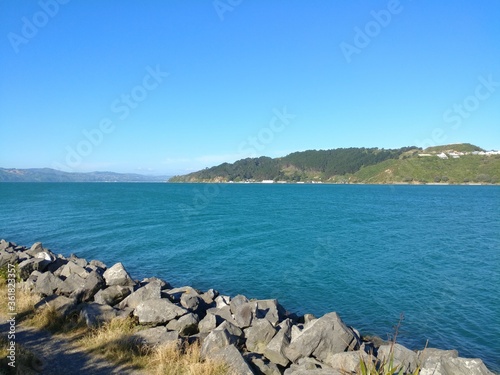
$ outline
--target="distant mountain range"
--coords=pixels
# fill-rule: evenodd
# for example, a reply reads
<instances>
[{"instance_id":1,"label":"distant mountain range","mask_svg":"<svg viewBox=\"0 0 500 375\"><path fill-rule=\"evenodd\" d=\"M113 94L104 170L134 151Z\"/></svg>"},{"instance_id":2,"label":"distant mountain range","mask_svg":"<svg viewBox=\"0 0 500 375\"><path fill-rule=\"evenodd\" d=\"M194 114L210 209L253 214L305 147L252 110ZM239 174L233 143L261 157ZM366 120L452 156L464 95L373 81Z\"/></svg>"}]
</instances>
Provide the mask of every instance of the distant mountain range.
<instances>
[{"instance_id":1,"label":"distant mountain range","mask_svg":"<svg viewBox=\"0 0 500 375\"><path fill-rule=\"evenodd\" d=\"M343 148L328 150L311 150L293 153L281 158L262 157L241 159L233 163L226 163L182 176L174 176L169 181L174 182L292 182L359 183L389 184L394 183L410 183L414 184L431 183L448 183L452 184L469 183L500 184L500 152L488 152L475 145L465 143L431 147L424 150L414 146L392 149L368 148Z\"/></svg>"},{"instance_id":2,"label":"distant mountain range","mask_svg":"<svg viewBox=\"0 0 500 375\"><path fill-rule=\"evenodd\" d=\"M48 168L34 169L12 169L0 168L0 182L165 182L170 178L167 176L149 176L137 174L127 174L107 172L73 173L65 172Z\"/></svg>"}]
</instances>

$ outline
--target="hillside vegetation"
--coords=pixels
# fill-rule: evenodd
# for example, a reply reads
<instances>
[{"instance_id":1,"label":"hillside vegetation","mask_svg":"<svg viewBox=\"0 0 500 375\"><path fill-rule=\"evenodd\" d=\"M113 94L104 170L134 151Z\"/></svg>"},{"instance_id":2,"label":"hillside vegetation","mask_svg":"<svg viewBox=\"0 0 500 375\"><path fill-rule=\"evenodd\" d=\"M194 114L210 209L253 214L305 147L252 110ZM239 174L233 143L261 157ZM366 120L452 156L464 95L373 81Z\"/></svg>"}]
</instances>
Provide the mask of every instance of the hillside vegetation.
<instances>
[{"instance_id":1,"label":"hillside vegetation","mask_svg":"<svg viewBox=\"0 0 500 375\"><path fill-rule=\"evenodd\" d=\"M480 147L469 144L457 144L432 147L425 150L415 147L405 147L398 149L358 148L346 148L327 150L311 150L293 153L281 158L272 159L268 157L250 158L239 160L232 164L226 163L186 175L171 177L170 182L257 182L265 180L272 180L276 182L319 182L342 183L453 183L500 183L500 154L486 154ZM443 152L450 155L438 157Z\"/></svg>"}]
</instances>

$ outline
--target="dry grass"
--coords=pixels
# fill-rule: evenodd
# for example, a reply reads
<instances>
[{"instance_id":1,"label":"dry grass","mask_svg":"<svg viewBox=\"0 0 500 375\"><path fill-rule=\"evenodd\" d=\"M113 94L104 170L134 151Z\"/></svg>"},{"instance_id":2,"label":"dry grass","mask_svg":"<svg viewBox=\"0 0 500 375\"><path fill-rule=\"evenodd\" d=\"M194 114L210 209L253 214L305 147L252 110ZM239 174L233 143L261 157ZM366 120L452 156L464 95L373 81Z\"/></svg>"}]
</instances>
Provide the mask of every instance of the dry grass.
<instances>
[{"instance_id":1,"label":"dry grass","mask_svg":"<svg viewBox=\"0 0 500 375\"><path fill-rule=\"evenodd\" d=\"M158 375L175 375L179 374L188 375L216 375L229 374L227 366L223 363L211 360L202 360L200 346L199 344L193 344L182 350L175 345L164 345L153 348L147 368L151 374Z\"/></svg>"},{"instance_id":2,"label":"dry grass","mask_svg":"<svg viewBox=\"0 0 500 375\"><path fill-rule=\"evenodd\" d=\"M219 375L228 374L227 368L224 364L210 360L202 360L199 343L180 348L176 345L147 346L139 344L130 337L139 329L132 318L126 319L115 319L108 323L91 331L80 340L78 344L89 351L103 356L107 359L117 364L124 364L146 370L148 374L157 375Z\"/></svg>"},{"instance_id":3,"label":"dry grass","mask_svg":"<svg viewBox=\"0 0 500 375\"><path fill-rule=\"evenodd\" d=\"M16 309L17 315L16 319L21 320L30 315L34 313L34 307L36 303L40 301L40 297L26 289L21 287L18 283L16 286ZM0 296L2 296L2 300L7 300L8 292L8 288L6 280L0 276ZM3 319L9 319L8 313L9 313L7 304L2 303L0 306L0 317Z\"/></svg>"}]
</instances>

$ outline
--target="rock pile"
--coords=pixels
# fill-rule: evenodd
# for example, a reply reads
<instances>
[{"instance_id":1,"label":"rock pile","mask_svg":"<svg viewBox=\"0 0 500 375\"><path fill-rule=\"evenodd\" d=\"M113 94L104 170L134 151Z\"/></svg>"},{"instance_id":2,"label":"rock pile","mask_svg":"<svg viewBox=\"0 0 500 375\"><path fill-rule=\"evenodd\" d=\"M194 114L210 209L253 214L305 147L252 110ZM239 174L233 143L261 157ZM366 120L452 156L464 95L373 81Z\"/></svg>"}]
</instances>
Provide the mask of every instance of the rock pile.
<instances>
[{"instance_id":1,"label":"rock pile","mask_svg":"<svg viewBox=\"0 0 500 375\"><path fill-rule=\"evenodd\" d=\"M202 292L189 286L173 288L169 283L154 277L138 281L133 279L121 263L109 267L97 260L88 261L73 255L67 258L53 253L38 242L27 248L2 240L0 244L0 268L8 264L18 264L19 275L24 286L44 298L36 306L41 309L50 305L62 315L79 314L89 326L98 325L117 317L135 316L140 325L146 326L134 336L138 343L152 345L200 341L202 356L224 360L237 374L334 375L356 374L359 369L360 357L367 361L382 361L393 353L394 361L404 369L402 373L411 373L419 364L422 375L491 375L481 360L460 358L457 352L434 349L427 349L421 353L412 351L399 344L378 345L365 339L354 329L346 325L334 311L317 318L310 314L299 317L293 314L288 314L276 299L260 300L250 300L241 294L234 297L222 295L212 289Z\"/></svg>"}]
</instances>

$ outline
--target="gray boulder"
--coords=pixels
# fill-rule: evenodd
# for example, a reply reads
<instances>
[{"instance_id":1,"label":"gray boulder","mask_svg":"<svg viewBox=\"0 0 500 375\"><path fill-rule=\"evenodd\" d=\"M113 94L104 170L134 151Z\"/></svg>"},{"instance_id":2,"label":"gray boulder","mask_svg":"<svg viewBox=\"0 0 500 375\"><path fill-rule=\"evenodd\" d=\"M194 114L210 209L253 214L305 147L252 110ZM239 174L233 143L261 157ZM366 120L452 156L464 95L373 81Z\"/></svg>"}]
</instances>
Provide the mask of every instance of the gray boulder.
<instances>
[{"instance_id":1,"label":"gray boulder","mask_svg":"<svg viewBox=\"0 0 500 375\"><path fill-rule=\"evenodd\" d=\"M363 359L364 363L368 363L374 360L373 358L363 351L360 350L356 351L352 351L333 354L327 357L324 361L324 363L337 370L343 372L347 374L356 374L360 373L360 360Z\"/></svg>"},{"instance_id":2,"label":"gray boulder","mask_svg":"<svg viewBox=\"0 0 500 375\"><path fill-rule=\"evenodd\" d=\"M57 277L56 277L50 272L46 272L44 273L40 273L36 279L34 287L34 292L35 292L43 296L49 296L53 294L62 285L63 281Z\"/></svg>"},{"instance_id":3,"label":"gray boulder","mask_svg":"<svg viewBox=\"0 0 500 375\"><path fill-rule=\"evenodd\" d=\"M88 263L86 259L82 258L80 258L74 254L71 254L69 258L67 259L71 262L83 268L87 267L88 265Z\"/></svg>"},{"instance_id":4,"label":"gray boulder","mask_svg":"<svg viewBox=\"0 0 500 375\"><path fill-rule=\"evenodd\" d=\"M50 262L42 258L32 258L25 260L18 264L19 276L21 279L26 280L33 271L38 271L43 272L46 268Z\"/></svg>"},{"instance_id":5,"label":"gray boulder","mask_svg":"<svg viewBox=\"0 0 500 375\"><path fill-rule=\"evenodd\" d=\"M92 266L100 268L104 270L108 269L107 268L106 264L98 260L92 260L89 262L89 266Z\"/></svg>"},{"instance_id":6,"label":"gray boulder","mask_svg":"<svg viewBox=\"0 0 500 375\"><path fill-rule=\"evenodd\" d=\"M179 344L179 336L178 332L174 331L168 331L166 327L162 326L157 326L159 327L155 327L139 331L133 334L132 339L135 342L139 344L154 346L160 345L171 344Z\"/></svg>"},{"instance_id":7,"label":"gray boulder","mask_svg":"<svg viewBox=\"0 0 500 375\"><path fill-rule=\"evenodd\" d=\"M134 316L138 317L140 324L162 324L186 314L188 311L174 304L166 299L153 299L147 301L141 302L135 309L133 313Z\"/></svg>"},{"instance_id":8,"label":"gray boulder","mask_svg":"<svg viewBox=\"0 0 500 375\"><path fill-rule=\"evenodd\" d=\"M249 302L249 300L243 295L236 295L238 296L233 297L230 302L230 310L232 314L234 314L237 308L242 305Z\"/></svg>"},{"instance_id":9,"label":"gray boulder","mask_svg":"<svg viewBox=\"0 0 500 375\"><path fill-rule=\"evenodd\" d=\"M233 345L229 345L215 351L211 353L211 358L222 361L236 374L241 375L255 375L251 368L237 348Z\"/></svg>"},{"instance_id":10,"label":"gray boulder","mask_svg":"<svg viewBox=\"0 0 500 375\"><path fill-rule=\"evenodd\" d=\"M153 281L138 289L131 294L119 303L117 307L121 309L128 306L128 307L135 308L141 303L148 300L161 298L161 281Z\"/></svg>"},{"instance_id":11,"label":"gray boulder","mask_svg":"<svg viewBox=\"0 0 500 375\"><path fill-rule=\"evenodd\" d=\"M18 263L18 257L17 253L4 250L0 250L0 269L8 264L14 264Z\"/></svg>"},{"instance_id":12,"label":"gray boulder","mask_svg":"<svg viewBox=\"0 0 500 375\"><path fill-rule=\"evenodd\" d=\"M43 250L45 251L38 252L34 257L34 258L38 258L48 260L46 261L52 262L56 260L56 256L51 252L48 250Z\"/></svg>"},{"instance_id":13,"label":"gray boulder","mask_svg":"<svg viewBox=\"0 0 500 375\"><path fill-rule=\"evenodd\" d=\"M201 293L201 297L207 305L211 305L215 303L215 298L219 295L218 291L217 291L213 289L209 289L208 291L202 294Z\"/></svg>"},{"instance_id":14,"label":"gray boulder","mask_svg":"<svg viewBox=\"0 0 500 375\"><path fill-rule=\"evenodd\" d=\"M76 311L76 303L77 303L76 299L63 296L52 295L43 299L36 304L35 305L35 309L39 309L40 311L46 308L53 308L59 315L63 316L67 316L75 311Z\"/></svg>"},{"instance_id":15,"label":"gray boulder","mask_svg":"<svg viewBox=\"0 0 500 375\"><path fill-rule=\"evenodd\" d=\"M252 322L256 314L257 306L256 302L247 302L237 306L234 313L233 312L234 319L239 328L246 328L252 325Z\"/></svg>"},{"instance_id":16,"label":"gray boulder","mask_svg":"<svg viewBox=\"0 0 500 375\"><path fill-rule=\"evenodd\" d=\"M219 309L230 305L231 299L229 296L219 295L214 299L214 301L216 304L216 306L214 307L219 308Z\"/></svg>"},{"instance_id":17,"label":"gray boulder","mask_svg":"<svg viewBox=\"0 0 500 375\"><path fill-rule=\"evenodd\" d=\"M187 313L189 314L184 315L177 319L172 320L167 324L166 329L173 330L179 332L179 335L184 336L190 336L198 333L198 323L199 321L198 316L192 313Z\"/></svg>"},{"instance_id":18,"label":"gray boulder","mask_svg":"<svg viewBox=\"0 0 500 375\"><path fill-rule=\"evenodd\" d=\"M227 321L223 321L216 329L217 330L227 330L229 334L231 334L237 341L238 342L242 341L243 337L244 337L244 333L240 328L233 324Z\"/></svg>"},{"instance_id":19,"label":"gray boulder","mask_svg":"<svg viewBox=\"0 0 500 375\"><path fill-rule=\"evenodd\" d=\"M84 301L88 301L92 299L96 293L100 290L105 286L105 282L102 276L98 272L94 271L87 275L87 277L84 282L82 300Z\"/></svg>"},{"instance_id":20,"label":"gray boulder","mask_svg":"<svg viewBox=\"0 0 500 375\"><path fill-rule=\"evenodd\" d=\"M232 315L230 311L230 307L226 305L220 308L211 308L207 310L206 311L207 314L212 314L216 316L221 320L230 322L232 324L237 326L237 324Z\"/></svg>"},{"instance_id":21,"label":"gray boulder","mask_svg":"<svg viewBox=\"0 0 500 375\"><path fill-rule=\"evenodd\" d=\"M176 303L179 303L183 294L185 293L194 294L199 294L197 290L189 286L182 286L184 287L172 288L174 289L165 290L165 294L167 295L169 299Z\"/></svg>"},{"instance_id":22,"label":"gray boulder","mask_svg":"<svg viewBox=\"0 0 500 375\"><path fill-rule=\"evenodd\" d=\"M357 345L357 339L353 331L347 327L336 313L332 312L321 317L306 324L304 329L294 334L292 330L292 338L290 344L285 350L285 354L290 361L296 362L299 358L313 356L321 361L327 359L329 355L346 351L347 350L354 350Z\"/></svg>"},{"instance_id":23,"label":"gray boulder","mask_svg":"<svg viewBox=\"0 0 500 375\"><path fill-rule=\"evenodd\" d=\"M83 294L84 287L85 283L85 279L77 274L71 274L70 276L66 277L66 279L62 282L58 288L56 293L60 295L68 296L72 296L80 298Z\"/></svg>"},{"instance_id":24,"label":"gray boulder","mask_svg":"<svg viewBox=\"0 0 500 375\"><path fill-rule=\"evenodd\" d=\"M246 362L250 364L257 374L270 375L281 375L281 372L276 364L273 363L263 356L256 353L247 353L243 355Z\"/></svg>"},{"instance_id":25,"label":"gray boulder","mask_svg":"<svg viewBox=\"0 0 500 375\"><path fill-rule=\"evenodd\" d=\"M0 242L0 251L2 251L8 249L8 248L13 246L14 244L11 243L3 239L1 239Z\"/></svg>"},{"instance_id":26,"label":"gray boulder","mask_svg":"<svg viewBox=\"0 0 500 375\"><path fill-rule=\"evenodd\" d=\"M267 319L258 319L254 320L252 326L244 330L245 335L246 339L246 346L248 351L263 354L267 346L272 339L276 333L276 329L272 325Z\"/></svg>"},{"instance_id":27,"label":"gray boulder","mask_svg":"<svg viewBox=\"0 0 500 375\"><path fill-rule=\"evenodd\" d=\"M215 329L217 326L223 320L217 318L217 316L211 313L207 313L205 317L199 322L198 327L200 333L208 333Z\"/></svg>"},{"instance_id":28,"label":"gray boulder","mask_svg":"<svg viewBox=\"0 0 500 375\"><path fill-rule=\"evenodd\" d=\"M26 251L27 254L33 257L38 253L41 252L45 251L41 242L37 242L33 244L30 249Z\"/></svg>"},{"instance_id":29,"label":"gray boulder","mask_svg":"<svg viewBox=\"0 0 500 375\"><path fill-rule=\"evenodd\" d=\"M216 329L209 333L203 340L201 348L201 354L202 358L206 358L209 356L212 358L213 353L230 345L236 343L237 339L225 329Z\"/></svg>"},{"instance_id":30,"label":"gray boulder","mask_svg":"<svg viewBox=\"0 0 500 375\"><path fill-rule=\"evenodd\" d=\"M256 314L257 318L261 319L264 318L268 320L274 327L281 321L285 318L285 312L284 308L280 305L276 299L269 299L267 300L260 300L256 301L257 305L257 309Z\"/></svg>"},{"instance_id":31,"label":"gray boulder","mask_svg":"<svg viewBox=\"0 0 500 375\"><path fill-rule=\"evenodd\" d=\"M274 363L278 364L285 367L289 364L290 360L285 356L285 350L290 343L291 337L291 327L292 325L290 320L286 318L278 327L278 331L276 334L267 345L265 349L263 354L270 360Z\"/></svg>"},{"instance_id":32,"label":"gray boulder","mask_svg":"<svg viewBox=\"0 0 500 375\"><path fill-rule=\"evenodd\" d=\"M55 276L60 276L63 266L67 264L69 262L65 259L61 258L57 258L46 267L46 271L52 272Z\"/></svg>"},{"instance_id":33,"label":"gray boulder","mask_svg":"<svg viewBox=\"0 0 500 375\"><path fill-rule=\"evenodd\" d=\"M199 293L186 292L181 295L180 302L181 306L193 312L197 312L197 311L202 309L205 305L204 300L197 294Z\"/></svg>"},{"instance_id":34,"label":"gray boulder","mask_svg":"<svg viewBox=\"0 0 500 375\"><path fill-rule=\"evenodd\" d=\"M114 265L106 270L103 275L107 286L119 285L124 286L135 286L136 284L124 267L122 263L119 262Z\"/></svg>"},{"instance_id":35,"label":"gray boulder","mask_svg":"<svg viewBox=\"0 0 500 375\"><path fill-rule=\"evenodd\" d=\"M102 324L108 322L117 317L117 311L108 305L104 305L93 302L83 305L80 311L80 316L86 323L88 327L94 327Z\"/></svg>"},{"instance_id":36,"label":"gray boulder","mask_svg":"<svg viewBox=\"0 0 500 375\"><path fill-rule=\"evenodd\" d=\"M86 269L75 263L71 262L67 262L62 268L60 274L58 275L62 278L67 278L74 274L79 276L82 278L86 278L89 274Z\"/></svg>"},{"instance_id":37,"label":"gray boulder","mask_svg":"<svg viewBox=\"0 0 500 375\"><path fill-rule=\"evenodd\" d=\"M94 296L94 301L100 304L106 304L111 306L115 305L121 301L126 297L131 294L132 287L127 287L118 285L114 285L107 288L99 290ZM118 308L122 309L119 305Z\"/></svg>"},{"instance_id":38,"label":"gray boulder","mask_svg":"<svg viewBox=\"0 0 500 375\"><path fill-rule=\"evenodd\" d=\"M420 375L495 375L490 371L489 371L480 359L459 358L457 350L443 350L428 348L419 353L421 364L421 368Z\"/></svg>"},{"instance_id":39,"label":"gray boulder","mask_svg":"<svg viewBox=\"0 0 500 375\"><path fill-rule=\"evenodd\" d=\"M384 363L388 363L391 359L391 352L392 354L393 364L397 367L404 372L412 372L416 369L418 362L418 358L416 353L397 343L393 344L389 344L381 345L378 349L377 354L377 358Z\"/></svg>"}]
</instances>

